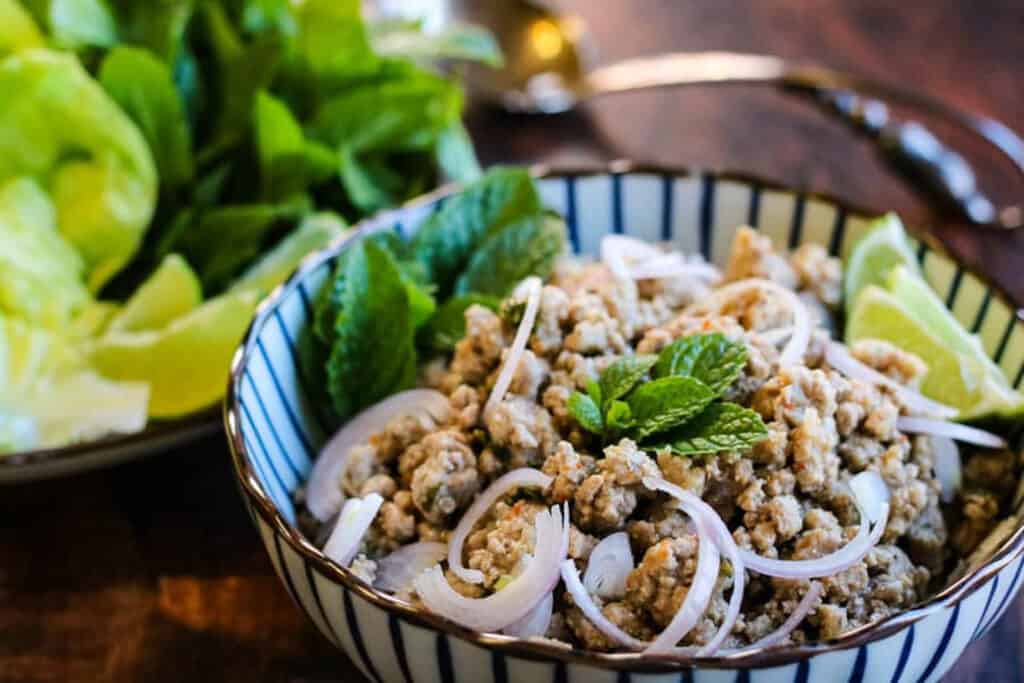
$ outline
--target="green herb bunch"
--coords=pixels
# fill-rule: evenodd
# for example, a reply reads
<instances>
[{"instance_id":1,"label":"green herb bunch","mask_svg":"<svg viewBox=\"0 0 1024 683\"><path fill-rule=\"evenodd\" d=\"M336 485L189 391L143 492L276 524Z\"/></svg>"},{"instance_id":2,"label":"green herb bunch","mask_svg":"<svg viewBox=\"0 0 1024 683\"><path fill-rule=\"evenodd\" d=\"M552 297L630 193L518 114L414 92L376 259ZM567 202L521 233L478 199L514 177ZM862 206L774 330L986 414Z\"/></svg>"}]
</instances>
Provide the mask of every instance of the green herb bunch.
<instances>
[{"instance_id":1,"label":"green herb bunch","mask_svg":"<svg viewBox=\"0 0 1024 683\"><path fill-rule=\"evenodd\" d=\"M222 291L260 255L282 241L314 209L333 211L348 223L427 191L444 178L468 182L481 174L473 148L461 121L465 95L459 82L429 67L438 59L475 60L494 66L501 63L500 49L485 29L457 24L439 33L426 33L416 21L364 20L360 0L91 0L85 1L1 0L0 9L0 58L13 46L39 44L77 56L82 65L137 126L149 148L159 176L158 200L146 233L133 260L103 291L107 298L127 297L169 252L182 254L199 276L207 296ZM36 83L19 84L21 101L44 100ZM84 132L104 143L120 134L96 130Z\"/></svg>"},{"instance_id":2,"label":"green herb bunch","mask_svg":"<svg viewBox=\"0 0 1024 683\"><path fill-rule=\"evenodd\" d=\"M766 436L767 430L760 416L753 411L720 399L723 394L738 378L747 360L746 347L717 333L690 336L676 341L656 355L631 355L618 359L601 374L598 381L589 381L586 393L574 392L568 403L569 411L583 428L609 442L625 437L633 438L646 450L669 450L680 455L696 455L748 448Z\"/></svg>"},{"instance_id":3,"label":"green herb bunch","mask_svg":"<svg viewBox=\"0 0 1024 683\"><path fill-rule=\"evenodd\" d=\"M302 364L312 386L325 386L325 394L318 403L328 407L323 419L332 424L414 383L419 358L450 351L465 334L465 309L477 303L497 311L502 299L523 279L534 274L546 279L565 246L565 223L560 217L544 209L533 180L525 169L497 167L450 199L426 220L412 241L405 241L393 230L372 235L345 251L334 272L316 298L313 324L300 342Z\"/></svg>"}]
</instances>

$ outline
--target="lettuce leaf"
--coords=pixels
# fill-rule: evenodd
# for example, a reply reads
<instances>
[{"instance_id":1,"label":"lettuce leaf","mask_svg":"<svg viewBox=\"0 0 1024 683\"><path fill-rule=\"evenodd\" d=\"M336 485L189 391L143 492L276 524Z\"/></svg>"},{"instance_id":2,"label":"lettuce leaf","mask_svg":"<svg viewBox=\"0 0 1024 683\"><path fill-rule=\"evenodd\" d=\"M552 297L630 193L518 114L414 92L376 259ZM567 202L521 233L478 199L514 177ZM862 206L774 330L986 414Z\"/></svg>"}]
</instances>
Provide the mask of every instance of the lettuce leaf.
<instances>
[{"instance_id":1,"label":"lettuce leaf","mask_svg":"<svg viewBox=\"0 0 1024 683\"><path fill-rule=\"evenodd\" d=\"M19 177L0 183L0 311L44 328L59 330L69 324L74 316L91 299L82 279L84 267L81 257L65 240L57 230L55 207L38 183L28 177Z\"/></svg>"},{"instance_id":2,"label":"lettuce leaf","mask_svg":"<svg viewBox=\"0 0 1024 683\"><path fill-rule=\"evenodd\" d=\"M135 252L155 207L157 175L146 141L132 122L83 68L73 55L35 49L9 55L0 61L0 182L19 176L33 176L49 193L56 208L58 230L78 251L84 261L86 282L94 292L126 264Z\"/></svg>"}]
</instances>

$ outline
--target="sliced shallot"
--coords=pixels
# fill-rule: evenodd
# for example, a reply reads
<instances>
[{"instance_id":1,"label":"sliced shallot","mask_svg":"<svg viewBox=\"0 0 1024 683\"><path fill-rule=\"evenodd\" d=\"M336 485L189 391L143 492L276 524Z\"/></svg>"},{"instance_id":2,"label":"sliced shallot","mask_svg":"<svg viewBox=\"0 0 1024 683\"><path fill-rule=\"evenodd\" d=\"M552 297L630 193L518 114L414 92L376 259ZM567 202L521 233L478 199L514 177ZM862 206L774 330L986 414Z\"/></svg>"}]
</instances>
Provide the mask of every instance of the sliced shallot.
<instances>
[{"instance_id":1,"label":"sliced shallot","mask_svg":"<svg viewBox=\"0 0 1024 683\"><path fill-rule=\"evenodd\" d=\"M525 467L510 471L496 480L480 494L462 516L450 538L448 550L448 564L452 572L461 579L469 583L480 584L485 578L480 571L466 568L462 562L463 546L468 536L477 523L495 503L508 493L517 489L528 487L549 488L553 478L533 468Z\"/></svg>"},{"instance_id":2,"label":"sliced shallot","mask_svg":"<svg viewBox=\"0 0 1024 683\"><path fill-rule=\"evenodd\" d=\"M962 478L962 466L958 447L952 438L940 436L932 436L931 440L934 456L934 470L936 478L940 486L940 498L942 502L947 503L952 502L961 486Z\"/></svg>"},{"instance_id":3,"label":"sliced shallot","mask_svg":"<svg viewBox=\"0 0 1024 683\"><path fill-rule=\"evenodd\" d=\"M927 434L934 436L947 437L953 440L988 448L998 449L1007 447L1007 443L1002 437L986 431L956 423L924 418L903 416L897 419L896 426L898 430L907 433Z\"/></svg>"},{"instance_id":4,"label":"sliced shallot","mask_svg":"<svg viewBox=\"0 0 1024 683\"><path fill-rule=\"evenodd\" d=\"M361 412L345 424L327 443L314 464L306 488L306 504L311 513L322 522L326 522L341 509L344 498L339 482L352 447L365 442L374 434L384 429L391 420L401 415L423 413L440 422L444 420L448 411L448 399L438 391L426 389L413 389L395 394Z\"/></svg>"},{"instance_id":5,"label":"sliced shallot","mask_svg":"<svg viewBox=\"0 0 1024 683\"><path fill-rule=\"evenodd\" d=\"M444 559L447 553L447 547L444 543L424 541L402 546L377 562L377 570L374 586L380 590L395 593L399 593L408 590L418 575Z\"/></svg>"},{"instance_id":6,"label":"sliced shallot","mask_svg":"<svg viewBox=\"0 0 1024 683\"><path fill-rule=\"evenodd\" d=\"M630 277L635 280L660 279L664 278L687 277L696 279L711 284L719 282L721 278L719 271L713 266L703 261L694 260L688 261L681 253L669 253L629 266L628 270Z\"/></svg>"},{"instance_id":7,"label":"sliced shallot","mask_svg":"<svg viewBox=\"0 0 1024 683\"><path fill-rule=\"evenodd\" d=\"M526 296L526 303L523 314L512 343L506 355L492 391L484 407L484 415L488 414L502 401L514 377L533 328L539 308L542 290L542 282L539 277L530 276L517 286L516 294Z\"/></svg>"},{"instance_id":8,"label":"sliced shallot","mask_svg":"<svg viewBox=\"0 0 1024 683\"><path fill-rule=\"evenodd\" d=\"M791 337L793 333L793 329L792 326L786 326L758 333L757 333L762 340L774 346L777 346Z\"/></svg>"},{"instance_id":9,"label":"sliced shallot","mask_svg":"<svg viewBox=\"0 0 1024 683\"><path fill-rule=\"evenodd\" d=\"M711 304L719 309L734 297L753 289L767 290L784 301L792 316L792 334L780 354L779 362L781 368L785 369L798 363L803 359L809 344L812 328L811 316L805 305L794 292L772 281L759 278L750 278L727 284L713 291L711 295ZM700 303L701 308L707 304Z\"/></svg>"},{"instance_id":10,"label":"sliced shallot","mask_svg":"<svg viewBox=\"0 0 1024 683\"><path fill-rule=\"evenodd\" d=\"M655 259L662 256L666 253L646 242L635 238L614 234L607 235L602 239L600 247L601 259L618 279L625 280L633 279L627 260L634 262L641 262Z\"/></svg>"},{"instance_id":11,"label":"sliced shallot","mask_svg":"<svg viewBox=\"0 0 1024 683\"><path fill-rule=\"evenodd\" d=\"M535 540L533 557L522 572L499 591L483 598L475 599L464 596L455 591L448 582L440 565L436 565L418 576L414 582L414 588L427 609L467 628L478 631L497 632L525 618L554 589L559 579L561 562L567 557L569 536L569 517L567 505L564 510L555 506L537 513L535 520Z\"/></svg>"},{"instance_id":12,"label":"sliced shallot","mask_svg":"<svg viewBox=\"0 0 1024 683\"><path fill-rule=\"evenodd\" d=\"M572 597L575 604L589 621L604 635L612 641L627 648L634 650L644 649L648 643L631 636L607 618L591 597L581 581L573 559L565 559L561 565L561 576L567 591Z\"/></svg>"},{"instance_id":13,"label":"sliced shallot","mask_svg":"<svg viewBox=\"0 0 1024 683\"><path fill-rule=\"evenodd\" d=\"M877 471L865 471L855 476L850 482L855 504L861 516L861 521L856 536L838 551L819 558L806 560L783 560L766 558L744 549L739 549L747 568L760 574L789 579L808 579L832 576L859 562L879 541L886 525L889 511L888 490Z\"/></svg>"},{"instance_id":14,"label":"sliced shallot","mask_svg":"<svg viewBox=\"0 0 1024 683\"><path fill-rule=\"evenodd\" d=\"M521 638L542 637L547 633L553 616L554 598L554 592L549 592L524 618L504 628L503 633Z\"/></svg>"},{"instance_id":15,"label":"sliced shallot","mask_svg":"<svg viewBox=\"0 0 1024 683\"><path fill-rule=\"evenodd\" d=\"M356 555L363 539L383 502L383 498L378 494L372 493L362 498L350 498L345 502L334 528L324 548L325 555L343 567L348 567Z\"/></svg>"},{"instance_id":16,"label":"sliced shallot","mask_svg":"<svg viewBox=\"0 0 1024 683\"><path fill-rule=\"evenodd\" d=\"M900 384L855 358L843 344L832 341L826 348L826 361L836 370L852 379L875 385L886 387L893 391L908 408L916 412L947 418L957 416L958 410L928 398L918 392Z\"/></svg>"},{"instance_id":17,"label":"sliced shallot","mask_svg":"<svg viewBox=\"0 0 1024 683\"><path fill-rule=\"evenodd\" d=\"M717 283L722 278L719 270L698 257L688 260L682 253L673 251L663 251L654 245L639 239L622 235L607 235L601 240L601 258L616 277L625 280L659 279L673 277L692 277L710 283Z\"/></svg>"},{"instance_id":18,"label":"sliced shallot","mask_svg":"<svg viewBox=\"0 0 1024 683\"><path fill-rule=\"evenodd\" d=\"M589 556L586 570L583 577L583 584L589 592L605 599L621 598L626 593L626 583L628 576L634 569L634 560L627 532L617 532L606 537L598 543Z\"/></svg>"},{"instance_id":19,"label":"sliced shallot","mask_svg":"<svg viewBox=\"0 0 1024 683\"><path fill-rule=\"evenodd\" d=\"M696 652L702 656L709 656L714 654L731 632L740 614L745 586L745 561L728 528L717 512L698 496L661 478L647 477L642 480L647 489L660 491L669 495L679 501L685 513L692 518L700 536L702 530L709 535L720 552L726 556L732 566L733 586L726 614L714 638ZM677 648L672 650L672 654L683 655L691 654L692 648Z\"/></svg>"}]
</instances>

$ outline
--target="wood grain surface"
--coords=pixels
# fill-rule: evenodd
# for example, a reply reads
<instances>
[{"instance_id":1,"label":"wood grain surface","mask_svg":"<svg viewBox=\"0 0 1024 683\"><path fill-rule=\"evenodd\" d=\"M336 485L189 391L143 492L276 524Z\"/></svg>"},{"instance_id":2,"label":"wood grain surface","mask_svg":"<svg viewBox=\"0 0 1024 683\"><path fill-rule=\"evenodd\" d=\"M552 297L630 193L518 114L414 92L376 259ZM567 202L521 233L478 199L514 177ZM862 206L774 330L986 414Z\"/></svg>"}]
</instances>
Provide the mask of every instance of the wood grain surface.
<instances>
[{"instance_id":1,"label":"wood grain surface","mask_svg":"<svg viewBox=\"0 0 1024 683\"><path fill-rule=\"evenodd\" d=\"M362 681L354 668L307 624L279 584L239 500L222 437L114 470L50 482L0 488L0 682L144 681L293 682ZM587 18L605 60L671 49L733 49L803 58L916 87L1024 127L1024 6L1017 0L894 3L829 0L742 2L735 0L576 0L564 4ZM750 88L637 93L596 102L574 114L548 118L520 118L481 111L471 113L470 126L486 161L573 162L626 158L665 163L739 169L837 194L878 209L896 208L920 226L936 225L926 208L879 162L870 147L804 103ZM967 651L948 681L1021 681L1023 604L1018 600L995 629ZM1023 303L1024 234L988 234L947 225L933 228ZM970 146L987 190L1003 201L1024 200L1024 188L989 156Z\"/></svg>"}]
</instances>

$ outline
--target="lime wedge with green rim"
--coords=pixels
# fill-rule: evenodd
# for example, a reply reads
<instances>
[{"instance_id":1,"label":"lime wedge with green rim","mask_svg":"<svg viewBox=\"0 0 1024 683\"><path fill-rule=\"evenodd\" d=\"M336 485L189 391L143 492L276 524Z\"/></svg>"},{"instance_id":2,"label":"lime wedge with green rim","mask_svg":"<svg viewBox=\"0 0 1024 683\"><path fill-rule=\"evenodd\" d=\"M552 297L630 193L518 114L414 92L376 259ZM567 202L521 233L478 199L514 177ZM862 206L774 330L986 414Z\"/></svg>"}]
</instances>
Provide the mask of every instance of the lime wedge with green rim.
<instances>
[{"instance_id":1,"label":"lime wedge with green rim","mask_svg":"<svg viewBox=\"0 0 1024 683\"><path fill-rule=\"evenodd\" d=\"M960 352L946 340L929 329L906 303L880 287L870 284L859 294L847 320L847 339L852 342L862 339L879 339L888 341L903 349L916 354L928 363L928 371L921 385L921 391L927 397L960 410L960 419L969 419L994 413L1005 413L1015 411L1020 404L1020 397L1002 384L974 354Z\"/></svg>"},{"instance_id":2,"label":"lime wedge with green rim","mask_svg":"<svg viewBox=\"0 0 1024 683\"><path fill-rule=\"evenodd\" d=\"M259 294L251 290L220 295L161 329L136 332L110 332L94 342L89 353L89 360L103 375L116 380L149 382L150 388L149 416L162 418L180 416L211 405L223 396L232 355L250 321L259 299Z\"/></svg>"},{"instance_id":3,"label":"lime wedge with green rim","mask_svg":"<svg viewBox=\"0 0 1024 683\"><path fill-rule=\"evenodd\" d=\"M168 254L152 274L131 296L120 311L111 319L107 328L109 332L121 331L125 332L161 329L172 321L194 310L203 301L200 281L192 269L182 257L176 254Z\"/></svg>"},{"instance_id":4,"label":"lime wedge with green rim","mask_svg":"<svg viewBox=\"0 0 1024 683\"><path fill-rule=\"evenodd\" d=\"M973 358L985 366L987 371L993 375L993 379L1009 389L1010 385L1002 370L993 362L985 352L979 338L969 333L952 314L928 284L921 278L902 266L898 266L892 271L887 279L887 288L928 330L941 339L952 349Z\"/></svg>"},{"instance_id":5,"label":"lime wedge with green rim","mask_svg":"<svg viewBox=\"0 0 1024 683\"><path fill-rule=\"evenodd\" d=\"M869 231L853 246L845 267L844 280L844 298L848 313L857 301L858 294L869 285L884 285L889 274L895 266L903 265L914 273L919 273L918 264L900 219L894 213L889 213L875 221Z\"/></svg>"}]
</instances>

